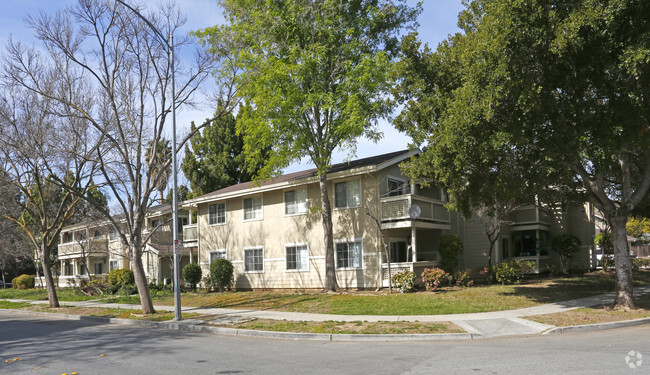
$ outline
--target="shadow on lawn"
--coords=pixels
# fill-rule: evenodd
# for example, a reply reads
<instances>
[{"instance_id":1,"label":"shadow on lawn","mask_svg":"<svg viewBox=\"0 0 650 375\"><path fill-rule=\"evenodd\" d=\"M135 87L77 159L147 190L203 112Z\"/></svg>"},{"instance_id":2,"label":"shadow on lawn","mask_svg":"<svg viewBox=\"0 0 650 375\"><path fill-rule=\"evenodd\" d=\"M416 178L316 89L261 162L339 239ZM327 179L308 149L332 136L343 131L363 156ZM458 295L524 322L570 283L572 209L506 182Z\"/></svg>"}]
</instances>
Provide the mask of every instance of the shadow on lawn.
<instances>
[{"instance_id":1,"label":"shadow on lawn","mask_svg":"<svg viewBox=\"0 0 650 375\"><path fill-rule=\"evenodd\" d=\"M543 283L527 284L516 286L511 290L500 293L501 295L522 296L538 303L553 303L562 302L607 293L614 292L615 288L615 276L613 271L606 272L602 271L598 271L580 276L563 278L550 279L548 283ZM650 271L644 270L633 271L634 287L650 285Z\"/></svg>"},{"instance_id":2,"label":"shadow on lawn","mask_svg":"<svg viewBox=\"0 0 650 375\"><path fill-rule=\"evenodd\" d=\"M315 295L301 295L279 294L276 295L268 293L251 294L252 292L231 292L229 294L209 303L202 303L200 307L209 308L253 308L257 310L270 310L287 309L292 306L298 305L307 302L319 300L319 296Z\"/></svg>"}]
</instances>

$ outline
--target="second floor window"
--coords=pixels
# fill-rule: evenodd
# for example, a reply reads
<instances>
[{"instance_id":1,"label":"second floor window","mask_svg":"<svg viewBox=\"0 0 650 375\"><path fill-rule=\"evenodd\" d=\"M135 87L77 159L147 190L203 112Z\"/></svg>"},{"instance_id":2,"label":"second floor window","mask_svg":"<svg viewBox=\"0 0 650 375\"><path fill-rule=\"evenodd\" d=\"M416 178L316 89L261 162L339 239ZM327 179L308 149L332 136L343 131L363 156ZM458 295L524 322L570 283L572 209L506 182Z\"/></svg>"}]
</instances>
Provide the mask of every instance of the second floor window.
<instances>
[{"instance_id":1,"label":"second floor window","mask_svg":"<svg viewBox=\"0 0 650 375\"><path fill-rule=\"evenodd\" d=\"M213 204L209 206L209 225L220 224L225 224L226 220L226 212L225 203L218 204Z\"/></svg>"},{"instance_id":2,"label":"second floor window","mask_svg":"<svg viewBox=\"0 0 650 375\"><path fill-rule=\"evenodd\" d=\"M116 230L115 228L111 228L109 231L109 240L112 241L116 241L118 239L118 235Z\"/></svg>"},{"instance_id":3,"label":"second floor window","mask_svg":"<svg viewBox=\"0 0 650 375\"><path fill-rule=\"evenodd\" d=\"M307 193L306 189L297 189L299 190L288 191L284 193L285 203L285 215L290 215L303 214L307 213Z\"/></svg>"},{"instance_id":4,"label":"second floor window","mask_svg":"<svg viewBox=\"0 0 650 375\"><path fill-rule=\"evenodd\" d=\"M352 181L348 181L335 184L335 207L338 208L357 207L360 205L361 201L360 184L359 180Z\"/></svg>"},{"instance_id":5,"label":"second floor window","mask_svg":"<svg viewBox=\"0 0 650 375\"><path fill-rule=\"evenodd\" d=\"M247 198L243 200L244 216L244 220L259 220L263 219L263 215L262 196Z\"/></svg>"}]
</instances>

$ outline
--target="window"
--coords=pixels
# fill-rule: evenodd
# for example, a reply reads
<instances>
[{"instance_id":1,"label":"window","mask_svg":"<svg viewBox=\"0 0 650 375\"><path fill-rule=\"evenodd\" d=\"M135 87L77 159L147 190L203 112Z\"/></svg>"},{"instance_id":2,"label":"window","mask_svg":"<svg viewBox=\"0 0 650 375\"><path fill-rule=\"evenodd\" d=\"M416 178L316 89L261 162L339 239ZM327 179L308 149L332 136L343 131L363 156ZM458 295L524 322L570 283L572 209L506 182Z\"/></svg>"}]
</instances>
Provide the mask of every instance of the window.
<instances>
[{"instance_id":1,"label":"window","mask_svg":"<svg viewBox=\"0 0 650 375\"><path fill-rule=\"evenodd\" d=\"M182 235L183 231L183 226L188 225L188 218L186 217L178 217L178 219L177 223L178 223L177 227L177 231L179 235Z\"/></svg>"},{"instance_id":2,"label":"window","mask_svg":"<svg viewBox=\"0 0 650 375\"><path fill-rule=\"evenodd\" d=\"M155 230L156 231L161 230L161 226L163 222L163 220L162 219L158 219L156 220L152 220L151 223L151 230Z\"/></svg>"},{"instance_id":3,"label":"window","mask_svg":"<svg viewBox=\"0 0 650 375\"><path fill-rule=\"evenodd\" d=\"M292 245L286 246L286 270L305 271L309 270L309 261L308 248L306 244L302 245Z\"/></svg>"},{"instance_id":4,"label":"window","mask_svg":"<svg viewBox=\"0 0 650 375\"><path fill-rule=\"evenodd\" d=\"M390 252L391 262L409 262L408 246L406 241L390 241Z\"/></svg>"},{"instance_id":5,"label":"window","mask_svg":"<svg viewBox=\"0 0 650 375\"><path fill-rule=\"evenodd\" d=\"M250 249L245 249L244 254L245 272L264 272L263 252L263 248L252 248Z\"/></svg>"},{"instance_id":6,"label":"window","mask_svg":"<svg viewBox=\"0 0 650 375\"><path fill-rule=\"evenodd\" d=\"M360 197L360 184L359 179L355 181L350 181L338 183L335 184L335 207L337 208L356 207L360 205L361 198Z\"/></svg>"},{"instance_id":7,"label":"window","mask_svg":"<svg viewBox=\"0 0 650 375\"><path fill-rule=\"evenodd\" d=\"M94 264L94 274L98 275L103 273L103 263L101 262L97 262L95 263Z\"/></svg>"},{"instance_id":8,"label":"window","mask_svg":"<svg viewBox=\"0 0 650 375\"><path fill-rule=\"evenodd\" d=\"M210 254L210 264L219 259L227 259L227 255L226 250L218 250L214 251L211 251Z\"/></svg>"},{"instance_id":9,"label":"window","mask_svg":"<svg viewBox=\"0 0 650 375\"><path fill-rule=\"evenodd\" d=\"M64 267L64 271L66 276L74 275L73 274L73 265L71 262L67 261L66 260Z\"/></svg>"},{"instance_id":10,"label":"window","mask_svg":"<svg viewBox=\"0 0 650 375\"><path fill-rule=\"evenodd\" d=\"M118 261L116 260L110 260L109 263L109 269L112 270L118 269Z\"/></svg>"},{"instance_id":11,"label":"window","mask_svg":"<svg viewBox=\"0 0 650 375\"><path fill-rule=\"evenodd\" d=\"M243 200L244 212L244 220L259 220L263 219L262 196L247 198Z\"/></svg>"},{"instance_id":12,"label":"window","mask_svg":"<svg viewBox=\"0 0 650 375\"><path fill-rule=\"evenodd\" d=\"M115 228L111 228L109 231L109 240L112 241L116 241L117 239L117 232Z\"/></svg>"},{"instance_id":13,"label":"window","mask_svg":"<svg viewBox=\"0 0 650 375\"><path fill-rule=\"evenodd\" d=\"M94 232L93 239L98 240L102 239L103 235L102 235L101 231L97 230Z\"/></svg>"},{"instance_id":14,"label":"window","mask_svg":"<svg viewBox=\"0 0 650 375\"><path fill-rule=\"evenodd\" d=\"M388 196L395 196L404 195L405 193L405 183L406 182L395 179L388 178Z\"/></svg>"},{"instance_id":15,"label":"window","mask_svg":"<svg viewBox=\"0 0 650 375\"><path fill-rule=\"evenodd\" d=\"M360 239L359 241L349 242L342 242L336 244L336 262L337 268L362 268L362 247Z\"/></svg>"},{"instance_id":16,"label":"window","mask_svg":"<svg viewBox=\"0 0 650 375\"><path fill-rule=\"evenodd\" d=\"M68 232L65 232L63 235L63 243L69 243L73 242L73 238L72 233Z\"/></svg>"},{"instance_id":17,"label":"window","mask_svg":"<svg viewBox=\"0 0 650 375\"><path fill-rule=\"evenodd\" d=\"M303 214L307 213L307 193L306 189L297 189L299 190L288 191L284 193L285 205L285 215L292 215Z\"/></svg>"},{"instance_id":18,"label":"window","mask_svg":"<svg viewBox=\"0 0 650 375\"><path fill-rule=\"evenodd\" d=\"M218 204L213 204L209 206L209 224L212 225L221 224L225 224L226 220L226 210L225 203Z\"/></svg>"}]
</instances>

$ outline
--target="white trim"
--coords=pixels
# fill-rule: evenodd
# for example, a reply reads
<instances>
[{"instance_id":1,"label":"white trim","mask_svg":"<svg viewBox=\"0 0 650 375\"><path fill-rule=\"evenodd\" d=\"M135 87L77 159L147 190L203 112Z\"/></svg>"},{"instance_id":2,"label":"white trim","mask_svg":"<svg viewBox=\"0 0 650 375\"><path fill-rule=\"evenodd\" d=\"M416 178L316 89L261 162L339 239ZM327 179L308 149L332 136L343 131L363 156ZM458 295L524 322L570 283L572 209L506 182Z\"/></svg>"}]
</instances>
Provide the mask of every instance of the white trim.
<instances>
[{"instance_id":1,"label":"white trim","mask_svg":"<svg viewBox=\"0 0 650 375\"><path fill-rule=\"evenodd\" d=\"M242 260L234 260L230 262L233 264L242 264L245 262Z\"/></svg>"},{"instance_id":2,"label":"white trim","mask_svg":"<svg viewBox=\"0 0 650 375\"><path fill-rule=\"evenodd\" d=\"M376 171L379 171L399 162L403 161L413 156L420 154L420 150L416 148L416 150L404 152L403 154L398 156L394 158L376 165Z\"/></svg>"},{"instance_id":3,"label":"white trim","mask_svg":"<svg viewBox=\"0 0 650 375\"><path fill-rule=\"evenodd\" d=\"M309 255L309 251L310 251L308 243L287 243L284 247L285 252L284 250L285 258L284 256L285 266L285 272L309 272L310 270L310 260L312 259ZM297 248L300 246L305 246L307 251L307 268L305 269L298 268L296 269L288 269L287 266L287 248L289 247L293 247Z\"/></svg>"},{"instance_id":4,"label":"white trim","mask_svg":"<svg viewBox=\"0 0 650 375\"><path fill-rule=\"evenodd\" d=\"M244 263L244 273L264 273L264 261L265 263L264 254L264 246L252 246L248 247L244 247L243 250L243 258L242 263ZM258 250L261 249L262 251L262 270L256 270L246 271L246 266L245 262L246 256L246 251L249 250Z\"/></svg>"},{"instance_id":5,"label":"white trim","mask_svg":"<svg viewBox=\"0 0 650 375\"><path fill-rule=\"evenodd\" d=\"M246 222L261 221L264 219L264 204L263 195L261 194L251 196L247 197L242 197L242 222ZM253 199L257 198L258 196L261 200L261 218L259 218L245 219L245 210L244 201L248 199L254 200Z\"/></svg>"},{"instance_id":6,"label":"white trim","mask_svg":"<svg viewBox=\"0 0 650 375\"><path fill-rule=\"evenodd\" d=\"M362 205L364 196L363 192L362 179L359 175L359 178L352 178L355 176L348 178L342 180L332 181L333 186L334 206L334 211L340 210L353 209L360 208ZM348 203L347 188L347 182L359 181L359 204L355 206L351 206L347 205ZM346 207L336 207L336 185L341 183L346 183Z\"/></svg>"},{"instance_id":7,"label":"white trim","mask_svg":"<svg viewBox=\"0 0 650 375\"><path fill-rule=\"evenodd\" d=\"M322 259L326 259L326 256L324 255L317 255L313 256L310 256L309 258L310 260L315 259L313 260Z\"/></svg>"},{"instance_id":8,"label":"white trim","mask_svg":"<svg viewBox=\"0 0 650 375\"><path fill-rule=\"evenodd\" d=\"M334 250L334 256L335 270L360 270L364 269L365 263L363 260L364 251L363 253L363 238L355 238L351 240L349 239L342 239L334 240L335 247ZM337 264L338 263L336 245L338 244L345 243L349 244L350 243L355 243L359 242L361 246L361 260L360 258L361 263L360 267L338 267Z\"/></svg>"},{"instance_id":9,"label":"white trim","mask_svg":"<svg viewBox=\"0 0 650 375\"><path fill-rule=\"evenodd\" d=\"M208 254L210 260L212 257L211 255L214 253L225 253L225 257L220 259L228 259L228 255L227 248L223 248L221 249L217 249L209 250ZM213 262L209 261L204 264L210 264Z\"/></svg>"},{"instance_id":10,"label":"white trim","mask_svg":"<svg viewBox=\"0 0 650 375\"><path fill-rule=\"evenodd\" d=\"M289 189L285 189L282 191L283 201L283 213L284 217L292 217L296 216L307 215L309 212L309 203L308 192L309 194L308 186L303 186L305 187L297 187ZM289 214L286 213L286 193L291 191L296 192L300 190L304 190L305 192L305 212L301 213Z\"/></svg>"},{"instance_id":11,"label":"white trim","mask_svg":"<svg viewBox=\"0 0 650 375\"><path fill-rule=\"evenodd\" d=\"M280 258L264 258L263 261L266 262L276 262L283 261L286 259Z\"/></svg>"},{"instance_id":12,"label":"white trim","mask_svg":"<svg viewBox=\"0 0 650 375\"><path fill-rule=\"evenodd\" d=\"M208 206L208 227L212 227L223 226L227 224L227 220L228 216L227 211L227 205L225 199L222 203L218 202L210 203ZM215 205L215 206L221 204L225 205L224 206L224 222L222 223L216 223L210 224L210 206ZM197 218L197 223L198 221L198 216ZM197 224L196 222L197 226L198 228L198 222ZM217 213L217 217L218 219L218 215Z\"/></svg>"}]
</instances>

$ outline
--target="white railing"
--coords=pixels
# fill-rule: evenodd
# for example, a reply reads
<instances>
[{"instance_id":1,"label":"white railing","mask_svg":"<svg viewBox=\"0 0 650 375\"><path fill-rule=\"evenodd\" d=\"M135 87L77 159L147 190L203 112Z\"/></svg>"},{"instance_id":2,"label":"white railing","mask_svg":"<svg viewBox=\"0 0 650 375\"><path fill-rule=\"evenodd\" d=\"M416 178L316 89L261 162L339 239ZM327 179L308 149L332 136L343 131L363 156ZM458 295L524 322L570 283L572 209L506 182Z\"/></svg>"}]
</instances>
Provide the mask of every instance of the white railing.
<instances>
[{"instance_id":1,"label":"white railing","mask_svg":"<svg viewBox=\"0 0 650 375\"><path fill-rule=\"evenodd\" d=\"M188 225L184 225L183 228L183 243L185 246L190 245L195 245L198 241L198 228L197 224L192 224Z\"/></svg>"}]
</instances>

